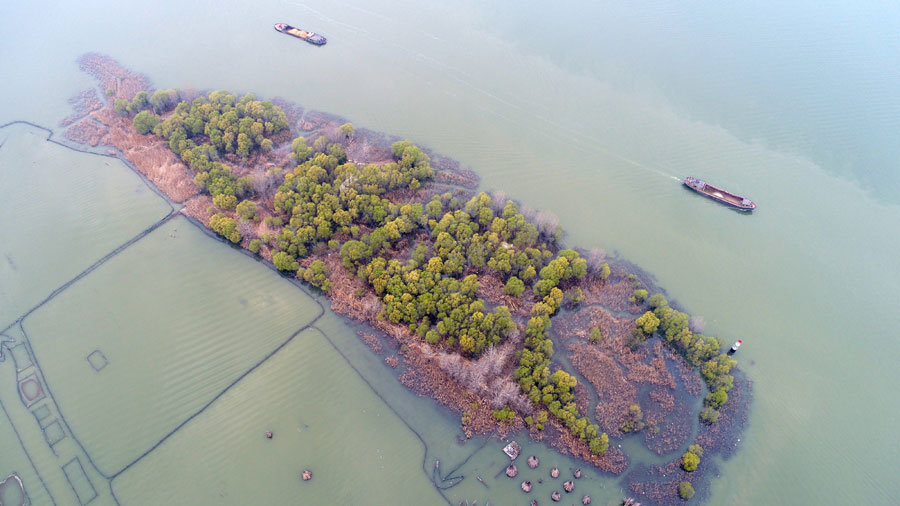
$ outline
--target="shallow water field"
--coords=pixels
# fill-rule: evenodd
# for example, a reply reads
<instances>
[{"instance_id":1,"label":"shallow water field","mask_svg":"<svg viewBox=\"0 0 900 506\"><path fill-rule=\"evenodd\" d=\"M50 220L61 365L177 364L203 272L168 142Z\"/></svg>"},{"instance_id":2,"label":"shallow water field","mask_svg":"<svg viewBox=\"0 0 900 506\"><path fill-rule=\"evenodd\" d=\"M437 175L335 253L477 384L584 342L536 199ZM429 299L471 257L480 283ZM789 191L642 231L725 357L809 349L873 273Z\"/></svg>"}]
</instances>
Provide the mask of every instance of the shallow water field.
<instances>
[{"instance_id":1,"label":"shallow water field","mask_svg":"<svg viewBox=\"0 0 900 506\"><path fill-rule=\"evenodd\" d=\"M426 480L414 478L421 475L422 445L389 408L379 401L346 363L317 328L302 332L278 353L244 379L152 453L113 481L114 494L124 504L260 504L437 504L442 499ZM300 476L304 468L312 471L312 479L305 483ZM271 441L263 435L266 430L274 432ZM200 456L196 459L183 459L185 454Z\"/></svg>"},{"instance_id":2,"label":"shallow water field","mask_svg":"<svg viewBox=\"0 0 900 506\"><path fill-rule=\"evenodd\" d=\"M323 309L296 286L255 261L213 239L181 217L169 221L80 280L25 319L23 326L46 380L74 432L104 475L115 475L168 434L317 317Z\"/></svg>"},{"instance_id":3,"label":"shallow water field","mask_svg":"<svg viewBox=\"0 0 900 506\"><path fill-rule=\"evenodd\" d=\"M154 192L119 160L75 151L45 140L49 132L29 125L16 124L0 129L0 256L0 330L44 299L54 290L119 246L166 216L171 210L169 204Z\"/></svg>"}]
</instances>

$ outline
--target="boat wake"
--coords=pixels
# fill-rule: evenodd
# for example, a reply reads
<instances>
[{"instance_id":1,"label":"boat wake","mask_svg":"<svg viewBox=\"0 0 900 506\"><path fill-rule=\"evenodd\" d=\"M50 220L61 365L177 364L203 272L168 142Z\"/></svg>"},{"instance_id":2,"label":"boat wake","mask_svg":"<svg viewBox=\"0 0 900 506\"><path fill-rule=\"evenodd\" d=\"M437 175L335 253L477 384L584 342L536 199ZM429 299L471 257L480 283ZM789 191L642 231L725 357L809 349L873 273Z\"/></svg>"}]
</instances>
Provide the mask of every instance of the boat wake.
<instances>
[{"instance_id":1,"label":"boat wake","mask_svg":"<svg viewBox=\"0 0 900 506\"><path fill-rule=\"evenodd\" d=\"M494 102L533 118L535 125L550 125L570 138L584 145L585 151L599 151L605 155L623 162L633 167L679 182L681 178L661 168L638 161L602 145L601 140L573 127L559 123L553 119L552 111L544 108L548 115L534 113L535 103L513 96L503 97L492 91L476 85L478 79L463 69L453 66L413 48L380 38L365 28L337 20L303 2L286 1L285 3L301 7L324 21L342 26L358 34L381 44L387 44L400 50L431 67L448 79L476 92ZM482 105L481 109L510 122L519 123L514 118ZM375 17L390 19L380 14L357 8L356 10ZM432 34L417 30L435 40L442 40Z\"/></svg>"}]
</instances>

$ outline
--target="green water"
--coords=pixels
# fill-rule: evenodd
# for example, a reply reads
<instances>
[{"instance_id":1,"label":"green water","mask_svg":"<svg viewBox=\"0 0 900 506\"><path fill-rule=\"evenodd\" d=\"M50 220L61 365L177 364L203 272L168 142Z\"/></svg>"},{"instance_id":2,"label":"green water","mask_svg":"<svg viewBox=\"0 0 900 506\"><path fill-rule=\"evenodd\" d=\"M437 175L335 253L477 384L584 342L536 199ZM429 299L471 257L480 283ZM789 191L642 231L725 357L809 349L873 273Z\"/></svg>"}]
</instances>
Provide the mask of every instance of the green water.
<instances>
[{"instance_id":1,"label":"green water","mask_svg":"<svg viewBox=\"0 0 900 506\"><path fill-rule=\"evenodd\" d=\"M525 204L557 213L571 245L606 248L646 269L687 311L706 317L708 333L744 340L740 364L754 382L751 416L735 457L723 463L706 502L710 504L836 504L900 502L900 445L893 429L900 407L892 387L899 382L896 297L900 296L898 128L900 120L900 60L897 6L774 2L750 6L508 2L490 7L468 2L346 2L159 2L150 7L98 1L59 6L27 3L0 6L0 123L22 119L52 127L70 111L67 97L94 84L74 63L84 51L102 51L149 75L158 87L222 88L284 98L349 118L355 125L411 138L478 171L484 189L502 189ZM101 264L4 333L10 341L29 340L54 401L49 417L67 420L66 438L49 448L38 420L25 407L16 392L12 361L0 362L0 479L16 471L33 504L76 504L85 484L61 470L76 455L103 504L294 504L298 503L439 504L444 500L430 483L435 458L467 478L443 492L446 499L511 504L523 497L512 480L493 478L502 463L499 442L457 444L458 420L428 400L409 394L346 324L327 311L309 329L289 338L318 314L316 301L282 279L176 217ZM85 269L165 217L170 208L122 164L45 143L42 131L15 125L0 131L0 325L13 323ZM760 205L751 217L738 214L681 189L676 180L690 173L751 197ZM577 484L601 505L621 496L619 480L591 474ZM319 49L273 32L277 20L325 33L329 45ZM85 356L100 348L109 364L96 373ZM566 460L537 445L525 449L568 468ZM315 472L305 485L296 476L306 466ZM274 427L273 442L259 436ZM282 343L270 360L254 365Z\"/></svg>"},{"instance_id":2,"label":"green water","mask_svg":"<svg viewBox=\"0 0 900 506\"><path fill-rule=\"evenodd\" d=\"M46 141L47 131L20 124L5 128L0 135L0 139L6 139L0 152L0 185L6 192L0 203L0 235L3 239L0 273L4 288L0 292L0 326L5 327L93 263L169 213L171 208L148 188L146 184L120 161L72 151ZM107 219L110 214L115 214L116 220Z\"/></svg>"}]
</instances>

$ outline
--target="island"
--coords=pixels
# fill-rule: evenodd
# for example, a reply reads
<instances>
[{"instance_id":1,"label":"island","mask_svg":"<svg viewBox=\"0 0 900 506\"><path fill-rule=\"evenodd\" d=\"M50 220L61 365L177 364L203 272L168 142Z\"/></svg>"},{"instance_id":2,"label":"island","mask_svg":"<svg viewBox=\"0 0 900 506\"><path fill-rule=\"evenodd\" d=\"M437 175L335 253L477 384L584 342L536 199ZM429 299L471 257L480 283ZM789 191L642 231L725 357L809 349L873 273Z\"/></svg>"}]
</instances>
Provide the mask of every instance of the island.
<instances>
[{"instance_id":1,"label":"island","mask_svg":"<svg viewBox=\"0 0 900 506\"><path fill-rule=\"evenodd\" d=\"M478 191L478 175L452 160L404 140L360 128L336 116L307 110L282 100L259 100L251 94L153 88L150 80L103 55L90 53L79 59L81 68L95 78L99 86L72 98L74 113L62 121L69 141L103 150L124 160L194 223L215 233L224 243L244 249L288 276L295 277L330 299L333 310L368 326L358 335L385 363L410 390L429 396L459 415L464 435L528 436L611 474L625 474L629 495L656 504L678 504L708 489L708 476L715 474L710 455L730 456L745 425L751 387L721 340L703 334L704 320L684 313L656 287L653 278L625 260L564 245L562 228L553 214L529 209L500 191ZM663 465L629 467L629 458L613 440L639 436L656 455L679 454Z\"/></svg>"}]
</instances>

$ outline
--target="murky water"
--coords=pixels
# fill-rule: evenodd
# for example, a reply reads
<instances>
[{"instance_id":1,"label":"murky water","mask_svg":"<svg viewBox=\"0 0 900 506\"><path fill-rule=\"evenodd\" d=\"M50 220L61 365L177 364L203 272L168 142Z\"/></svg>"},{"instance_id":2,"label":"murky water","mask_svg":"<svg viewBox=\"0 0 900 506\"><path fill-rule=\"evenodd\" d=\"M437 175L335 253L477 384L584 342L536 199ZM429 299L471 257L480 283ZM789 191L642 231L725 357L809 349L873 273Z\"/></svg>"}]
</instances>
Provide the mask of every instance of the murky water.
<instances>
[{"instance_id":1,"label":"murky water","mask_svg":"<svg viewBox=\"0 0 900 506\"><path fill-rule=\"evenodd\" d=\"M502 188L529 206L551 210L561 217L569 244L613 250L650 272L689 312L706 316L708 333L744 339L740 362L755 384L750 422L735 457L722 464L709 504L900 502L900 452L892 421L900 411L892 386L898 382L895 299L900 293L897 128L900 124L900 48L897 6L754 5L750 6L505 3L491 7L459 2L161 2L148 6L101 2L54 6L24 3L0 6L0 123L22 119L52 127L70 111L66 98L94 84L73 63L80 53L99 50L149 75L159 87L223 88L290 99L304 106L344 115L358 126L401 135L458 159L481 174L485 189ZM3 334L8 342L31 342L18 356L40 362L17 373L11 359L0 363L0 479L15 471L23 480L33 504L78 504L94 493L106 503L298 503L441 503L444 499L432 485L434 460L466 477L442 494L454 504L464 499L505 505L522 499L517 484L500 476L499 442L457 444L458 421L431 402L409 394L348 326L327 311L309 328L283 344L316 314L317 302L269 271L176 218L99 265ZM0 131L0 328L17 320L78 274L165 217L170 208L121 163L47 144L41 130L16 125ZM761 207L751 216L739 215L680 188L677 179L691 173L752 197ZM277 34L270 27L279 20L325 33L329 45L319 49ZM618 480L594 476L577 483L601 504L620 497ZM48 396L26 408L15 386L35 368ZM276 427L273 442L260 437L263 424ZM308 466L314 481L302 484L296 474ZM525 450L570 465L543 448ZM254 369L255 363L283 343L280 351ZM164 437L221 393L216 402ZM269 314L254 303L285 308Z\"/></svg>"},{"instance_id":2,"label":"murky water","mask_svg":"<svg viewBox=\"0 0 900 506\"><path fill-rule=\"evenodd\" d=\"M172 208L149 189L145 183L119 160L77 152L46 141L47 132L27 125L18 124L0 130L0 168L0 187L5 191L0 203L0 236L2 240L0 263L0 326L5 327L43 300L56 289L170 212Z\"/></svg>"}]
</instances>

